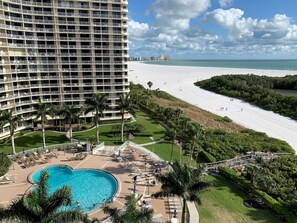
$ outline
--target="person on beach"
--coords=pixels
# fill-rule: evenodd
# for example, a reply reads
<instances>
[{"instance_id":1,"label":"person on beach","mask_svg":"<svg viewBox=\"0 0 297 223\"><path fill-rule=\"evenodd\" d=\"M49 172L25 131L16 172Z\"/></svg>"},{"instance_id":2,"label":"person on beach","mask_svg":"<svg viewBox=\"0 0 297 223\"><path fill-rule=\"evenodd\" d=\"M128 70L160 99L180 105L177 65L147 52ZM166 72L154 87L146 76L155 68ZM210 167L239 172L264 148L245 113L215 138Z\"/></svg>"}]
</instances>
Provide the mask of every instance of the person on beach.
<instances>
[{"instance_id":1,"label":"person on beach","mask_svg":"<svg viewBox=\"0 0 297 223\"><path fill-rule=\"evenodd\" d=\"M76 204L79 208L80 204L80 203L77 199L76 201Z\"/></svg>"}]
</instances>

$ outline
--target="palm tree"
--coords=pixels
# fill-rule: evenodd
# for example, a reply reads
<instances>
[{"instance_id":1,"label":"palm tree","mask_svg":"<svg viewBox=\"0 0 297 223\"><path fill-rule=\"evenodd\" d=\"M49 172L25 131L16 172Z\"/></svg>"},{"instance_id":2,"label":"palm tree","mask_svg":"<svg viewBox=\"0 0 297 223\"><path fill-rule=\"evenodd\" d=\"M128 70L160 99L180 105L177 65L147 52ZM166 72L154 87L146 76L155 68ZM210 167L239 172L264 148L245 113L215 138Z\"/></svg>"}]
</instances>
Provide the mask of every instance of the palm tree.
<instances>
[{"instance_id":1,"label":"palm tree","mask_svg":"<svg viewBox=\"0 0 297 223\"><path fill-rule=\"evenodd\" d=\"M56 117L60 115L59 114L61 113L62 106L61 105L57 105L51 104L53 105L50 105L49 113L51 117L55 120L55 124L54 122L55 126L57 123L59 126L61 132L61 121L60 116L57 122L57 120Z\"/></svg>"},{"instance_id":2,"label":"palm tree","mask_svg":"<svg viewBox=\"0 0 297 223\"><path fill-rule=\"evenodd\" d=\"M179 122L180 127L183 131L187 131L187 128L190 123L191 119L187 117L183 116L181 116Z\"/></svg>"},{"instance_id":3,"label":"palm tree","mask_svg":"<svg viewBox=\"0 0 297 223\"><path fill-rule=\"evenodd\" d=\"M21 122L21 118L18 116L13 116L13 111L12 109L10 110L5 110L1 111L0 116L0 129L2 129L5 124L9 124L10 133L10 137L12 146L12 153L14 154L16 153L14 139L14 134L15 130L17 127Z\"/></svg>"},{"instance_id":4,"label":"palm tree","mask_svg":"<svg viewBox=\"0 0 297 223\"><path fill-rule=\"evenodd\" d=\"M181 109L178 108L174 110L175 116L176 125L178 125L180 117L183 112Z\"/></svg>"},{"instance_id":5,"label":"palm tree","mask_svg":"<svg viewBox=\"0 0 297 223\"><path fill-rule=\"evenodd\" d=\"M58 209L62 206L70 206L72 201L71 187L67 186L64 186L51 194L49 194L48 182L49 174L47 171L41 171L40 179L35 189L30 191L28 195L22 197L22 198L14 200L12 204L8 209L4 209L0 210L0 220L5 220L8 222L24 222L31 223L35 222L46 223L71 222L91 222L86 215L79 210L62 211Z\"/></svg>"},{"instance_id":6,"label":"palm tree","mask_svg":"<svg viewBox=\"0 0 297 223\"><path fill-rule=\"evenodd\" d=\"M161 190L153 195L155 197L173 196L175 195L180 197L183 199L182 208L182 223L184 223L186 218L185 219L186 209L186 201L195 201L201 204L201 200L199 197L198 193L205 189L208 185L207 183L203 182L202 175L204 168L200 165L195 168L192 168L186 164L181 164L175 161L172 165L172 170L163 175L157 175L157 179L162 183Z\"/></svg>"},{"instance_id":7,"label":"palm tree","mask_svg":"<svg viewBox=\"0 0 297 223\"><path fill-rule=\"evenodd\" d=\"M120 101L119 99L118 109L120 110L121 118L121 139L122 143L124 141L123 137L124 133L124 129L125 115L127 112L132 113L130 114L135 115L134 108L134 106L130 97L130 94L121 95L120 96Z\"/></svg>"},{"instance_id":8,"label":"palm tree","mask_svg":"<svg viewBox=\"0 0 297 223\"><path fill-rule=\"evenodd\" d=\"M179 120L181 113L182 115L182 110L178 108L174 110L175 115L175 119L174 117L176 123L175 126L175 128L179 128L178 127ZM176 129L174 131L172 143L171 152L170 158L170 162L172 162L173 152L174 144L177 143L176 138Z\"/></svg>"},{"instance_id":9,"label":"palm tree","mask_svg":"<svg viewBox=\"0 0 297 223\"><path fill-rule=\"evenodd\" d=\"M112 208L106 205L103 209L104 213L109 214L111 219L114 223L142 223L151 222L153 217L153 209L143 208L145 207L138 209L137 206L137 201L134 195L130 196L126 205L126 209L123 211L117 208Z\"/></svg>"},{"instance_id":10,"label":"palm tree","mask_svg":"<svg viewBox=\"0 0 297 223\"><path fill-rule=\"evenodd\" d=\"M136 108L139 110L140 105L147 105L149 98L149 97L146 93L139 91L133 90L135 91L131 91L130 94L131 99Z\"/></svg>"},{"instance_id":11,"label":"palm tree","mask_svg":"<svg viewBox=\"0 0 297 223\"><path fill-rule=\"evenodd\" d=\"M43 144L43 148L46 148L45 133L45 124L47 120L47 115L50 115L50 108L48 104L42 103L41 99L40 98L37 104L33 104L33 108L37 111L34 112L35 117L34 120L37 121L40 117L42 128L42 132Z\"/></svg>"},{"instance_id":12,"label":"palm tree","mask_svg":"<svg viewBox=\"0 0 297 223\"><path fill-rule=\"evenodd\" d=\"M99 143L99 126L100 118L102 115L104 110L105 110L108 108L107 99L105 95L98 93L94 93L91 98L87 98L85 102L85 103L87 106L86 111L85 109L85 114L95 110L95 114L96 130L96 135L97 143Z\"/></svg>"},{"instance_id":13,"label":"palm tree","mask_svg":"<svg viewBox=\"0 0 297 223\"><path fill-rule=\"evenodd\" d=\"M187 135L188 135L191 144L190 161L190 166L192 163L193 156L195 144L198 139L200 136L204 131L203 126L197 123L191 123L188 127Z\"/></svg>"},{"instance_id":14,"label":"palm tree","mask_svg":"<svg viewBox=\"0 0 297 223\"><path fill-rule=\"evenodd\" d=\"M64 104L61 109L60 114L61 116L68 125L69 127L69 134L70 140L72 143L72 124L77 121L79 120L80 112L81 114L81 110L80 108L73 105Z\"/></svg>"},{"instance_id":15,"label":"palm tree","mask_svg":"<svg viewBox=\"0 0 297 223\"><path fill-rule=\"evenodd\" d=\"M147 84L150 90L151 90L152 85L153 87L153 82L149 81L148 83L147 81Z\"/></svg>"}]
</instances>

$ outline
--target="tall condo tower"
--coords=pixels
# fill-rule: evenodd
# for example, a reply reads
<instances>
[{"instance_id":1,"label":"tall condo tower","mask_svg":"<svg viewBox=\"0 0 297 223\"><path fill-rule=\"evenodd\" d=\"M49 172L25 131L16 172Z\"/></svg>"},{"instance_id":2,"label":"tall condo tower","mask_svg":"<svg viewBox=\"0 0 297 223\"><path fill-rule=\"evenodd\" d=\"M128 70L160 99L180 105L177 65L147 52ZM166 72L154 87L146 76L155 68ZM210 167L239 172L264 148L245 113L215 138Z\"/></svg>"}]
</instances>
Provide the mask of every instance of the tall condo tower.
<instances>
[{"instance_id":1,"label":"tall condo tower","mask_svg":"<svg viewBox=\"0 0 297 223\"><path fill-rule=\"evenodd\" d=\"M13 115L27 116L33 112L32 104L37 103L40 98L43 103L60 104L67 103L82 106L86 98L91 97L93 93L98 92L106 94L109 104L109 109L103 114L103 119L119 119L119 114L115 106L120 95L129 92L128 70L127 63L128 56L127 23L127 0L0 0L0 110L13 109ZM26 125L32 125L32 120L28 119ZM3 134L9 129L4 129Z\"/></svg>"}]
</instances>

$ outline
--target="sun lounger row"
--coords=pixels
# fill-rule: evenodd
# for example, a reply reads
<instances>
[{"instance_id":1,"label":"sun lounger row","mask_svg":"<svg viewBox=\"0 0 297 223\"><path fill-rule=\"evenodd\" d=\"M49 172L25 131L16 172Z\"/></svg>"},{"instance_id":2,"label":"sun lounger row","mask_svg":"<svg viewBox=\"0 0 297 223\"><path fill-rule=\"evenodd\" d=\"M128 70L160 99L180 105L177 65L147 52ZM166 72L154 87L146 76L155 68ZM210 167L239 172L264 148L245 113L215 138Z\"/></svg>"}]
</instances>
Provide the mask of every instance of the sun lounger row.
<instances>
[{"instance_id":1,"label":"sun lounger row","mask_svg":"<svg viewBox=\"0 0 297 223\"><path fill-rule=\"evenodd\" d=\"M0 179L0 185L7 184L9 184L15 182L16 178L16 175L3 175L5 176L1 176Z\"/></svg>"},{"instance_id":2,"label":"sun lounger row","mask_svg":"<svg viewBox=\"0 0 297 223\"><path fill-rule=\"evenodd\" d=\"M171 215L174 215L174 213L180 213L182 210L182 204L181 200L175 197L173 198L169 198L168 201L169 207L169 211Z\"/></svg>"},{"instance_id":3,"label":"sun lounger row","mask_svg":"<svg viewBox=\"0 0 297 223\"><path fill-rule=\"evenodd\" d=\"M71 157L67 158L69 157L65 158L68 160L66 161L82 160L86 158L88 154L84 153L79 153L81 154L77 154L73 157Z\"/></svg>"}]
</instances>

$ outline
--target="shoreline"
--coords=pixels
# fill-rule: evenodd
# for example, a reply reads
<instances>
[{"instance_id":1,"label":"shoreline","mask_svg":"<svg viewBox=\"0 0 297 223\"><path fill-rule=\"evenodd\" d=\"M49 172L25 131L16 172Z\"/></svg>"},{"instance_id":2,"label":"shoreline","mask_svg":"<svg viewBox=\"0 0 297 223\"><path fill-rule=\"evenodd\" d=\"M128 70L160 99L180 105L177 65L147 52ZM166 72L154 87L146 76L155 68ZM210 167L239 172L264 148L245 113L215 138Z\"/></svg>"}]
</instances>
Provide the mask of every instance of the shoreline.
<instances>
[{"instance_id":1,"label":"shoreline","mask_svg":"<svg viewBox=\"0 0 297 223\"><path fill-rule=\"evenodd\" d=\"M297 71L287 70L266 70L254 69L232 68L210 67L179 66L155 65L138 62L129 62L129 73L130 81L136 84L141 84L146 88L148 80L153 82L152 89L160 89L184 101L220 116L227 116L237 123L243 126L260 132L264 132L269 136L283 140L290 144L297 153L297 126L297 121L277 114L270 111L264 110L238 99L229 100L232 98L207 91L195 86L194 83L199 80L207 79L213 76L228 74L251 74L271 76L281 76L297 74Z\"/></svg>"},{"instance_id":2,"label":"shoreline","mask_svg":"<svg viewBox=\"0 0 297 223\"><path fill-rule=\"evenodd\" d=\"M240 70L238 69L247 70L260 70L267 71L265 70L272 71L281 71L296 72L297 75L297 68L295 69L280 69L262 68L257 68L241 67L215 66L198 66L187 64L183 65L177 64L163 64L161 60L160 62L162 63L157 63L160 61L130 61L131 64L131 62L133 63L135 62L142 63L150 65L170 66L184 67L203 68L216 68L220 69L222 68L231 69L235 69ZM237 60L227 60L221 59L223 60L198 60L196 61L203 62L215 62L213 61L222 62L226 62L228 63L230 61L246 61L244 60L239 59ZM274 61L272 60L245 60L248 61ZM177 60L174 59L170 60L169 59L169 63L171 61L178 61L176 62L183 61L184 60ZM297 59L288 60L284 59L284 61L296 61L297 63ZM280 60L274 60L277 61L282 61ZM189 61L193 61L191 60L189 60ZM188 61L186 60L185 60L184 61Z\"/></svg>"}]
</instances>

